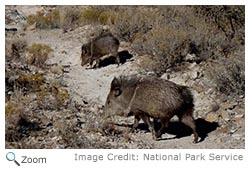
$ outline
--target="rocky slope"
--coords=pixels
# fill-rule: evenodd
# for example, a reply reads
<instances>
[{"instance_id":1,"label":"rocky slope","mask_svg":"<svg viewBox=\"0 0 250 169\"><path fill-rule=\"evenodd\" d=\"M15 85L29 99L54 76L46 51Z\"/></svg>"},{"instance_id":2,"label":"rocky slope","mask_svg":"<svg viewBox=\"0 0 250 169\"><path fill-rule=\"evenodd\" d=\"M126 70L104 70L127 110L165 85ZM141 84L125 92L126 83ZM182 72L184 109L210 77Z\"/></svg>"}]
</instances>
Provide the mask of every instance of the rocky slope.
<instances>
[{"instance_id":1,"label":"rocky slope","mask_svg":"<svg viewBox=\"0 0 250 169\"><path fill-rule=\"evenodd\" d=\"M28 104L23 106L25 123L21 123L19 118L19 130L13 130L16 132L20 132L20 126L23 127L22 133L15 138L9 138L8 117L6 120L6 148L169 148L173 149L186 148L192 148L196 149L203 148L209 149L220 148L233 149L245 147L245 128L244 121L245 115L244 108L245 100L244 94L238 98L231 100L224 96L217 93L212 86L204 71L206 63L185 62L174 70L170 70L163 74L161 78L167 79L176 83L191 87L195 100L195 109L194 114L198 130L201 140L198 144L192 144L191 131L174 118L171 122L169 128L165 130L162 140L158 141L153 140L150 133L145 125L141 122L137 131L133 133L129 132L129 127L133 122L133 117L129 118L115 117L111 122L104 121L102 117L103 113L103 106L109 91L110 83L114 77L119 75L140 74L149 74L149 72L144 72L139 65L141 58L131 49L129 44L122 42L119 51L127 50L134 57L118 67L114 64L109 64L97 69L87 69L80 65L80 59L81 45L87 42L89 36L98 28L88 25L64 33L59 29L46 30L32 29L21 30L20 23L24 22L23 17L40 10L45 10L43 7L31 8L18 6L6 8L6 16L14 18L10 22L6 24L6 27L17 27L18 31L13 33L7 32L6 39L12 40L18 37L23 39L27 42L27 46L36 43L47 44L54 50L46 63L51 66L47 69L37 69L27 64L28 69L32 72L41 72L46 78L46 83L50 83L55 80L62 85L67 92L69 96L66 106L62 106L58 108L52 108L55 102L48 100L44 106L37 107L37 102L32 101ZM17 69L21 69L22 65L18 64L18 61L8 62L6 61L6 65L16 65ZM6 71L12 71L14 66L6 66ZM25 57L25 51L21 56ZM51 109L46 107L52 105ZM15 75L10 75L8 79Z\"/></svg>"}]
</instances>

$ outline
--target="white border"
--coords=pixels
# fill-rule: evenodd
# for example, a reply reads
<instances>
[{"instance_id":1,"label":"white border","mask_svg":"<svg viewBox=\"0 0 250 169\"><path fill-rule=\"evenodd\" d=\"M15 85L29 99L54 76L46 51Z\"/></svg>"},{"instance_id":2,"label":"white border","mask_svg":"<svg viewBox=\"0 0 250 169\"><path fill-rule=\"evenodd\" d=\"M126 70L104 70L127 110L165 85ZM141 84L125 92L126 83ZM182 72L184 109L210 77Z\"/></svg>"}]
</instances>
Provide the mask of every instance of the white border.
<instances>
[{"instance_id":1,"label":"white border","mask_svg":"<svg viewBox=\"0 0 250 169\"><path fill-rule=\"evenodd\" d=\"M1 42L0 49L2 58L0 60L0 65L1 69L0 74L1 81L0 85L1 95L0 99L1 109L0 127L1 139L0 143L1 149L0 153L1 161L1 168L14 168L15 164L6 160L5 156L8 151L14 151L17 157L16 160L21 160L19 156L26 155L36 157L46 156L48 160L48 164L44 165L22 165L21 167L25 166L25 168L57 168L61 167L70 168L107 168L105 167L114 168L133 168L144 167L148 168L157 167L172 168L181 167L190 168L188 167L197 168L224 168L222 167L231 168L247 168L247 164L250 158L249 131L250 126L249 123L249 117L250 105L246 104L245 111L245 125L246 133L245 149L236 150L224 149L199 149L201 150L193 149L185 149L149 150L108 150L96 149L92 150L88 149L76 150L22 150L6 150L4 137L5 129L5 113L4 109L5 105L4 103L5 95L4 91L5 85L5 59L4 61L5 42L4 28L5 26L3 19L1 21L1 32L0 36ZM168 154L175 154L179 152L183 153L189 153L198 154L202 153L206 154L211 153L223 154L235 153L244 155L244 162L213 162L205 161L185 162L187 161L179 162L170 162L166 161L150 162L142 162L144 161L136 162L116 162L106 161L98 163L88 162L73 162L74 153L83 154L101 154L114 153L118 154L131 153L141 154L145 152ZM4 19L5 13L5 5L40 5L44 4L49 5L105 5L125 5L127 4L134 5L199 5L203 4L210 5L220 5L224 4L231 5L246 5L246 29L249 30L249 20L250 12L249 14L250 7L246 0L242 1L238 0L210 0L206 1L202 0L185 0L163 1L156 0L152 1L146 0L107 0L107 2L95 0L84 0L86 1L78 0L71 1L61 0L45 0L41 1L35 0L24 0L20 1L16 0L7 0L4 2L0 1L0 17ZM245 73L246 83L246 99L245 104L249 102L249 93L250 89L247 88L249 83L249 71L250 57L245 57L245 61L246 69ZM249 48L247 48L249 43L249 33L246 31L246 56L249 54Z\"/></svg>"}]
</instances>

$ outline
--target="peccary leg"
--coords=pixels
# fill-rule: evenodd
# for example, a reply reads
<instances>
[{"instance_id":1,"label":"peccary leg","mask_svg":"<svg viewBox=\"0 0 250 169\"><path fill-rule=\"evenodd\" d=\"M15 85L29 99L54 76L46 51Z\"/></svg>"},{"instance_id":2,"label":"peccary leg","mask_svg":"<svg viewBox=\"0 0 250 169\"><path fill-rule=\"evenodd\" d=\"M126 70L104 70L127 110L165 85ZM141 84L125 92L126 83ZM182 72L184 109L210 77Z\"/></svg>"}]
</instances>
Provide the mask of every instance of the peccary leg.
<instances>
[{"instance_id":1,"label":"peccary leg","mask_svg":"<svg viewBox=\"0 0 250 169\"><path fill-rule=\"evenodd\" d=\"M95 67L93 65L94 59L92 57L89 62L91 68Z\"/></svg>"},{"instance_id":2,"label":"peccary leg","mask_svg":"<svg viewBox=\"0 0 250 169\"><path fill-rule=\"evenodd\" d=\"M161 119L161 128L157 131L156 136L156 138L161 138L162 133L164 129L168 127L169 121L168 119Z\"/></svg>"},{"instance_id":3,"label":"peccary leg","mask_svg":"<svg viewBox=\"0 0 250 169\"><path fill-rule=\"evenodd\" d=\"M119 66L120 62L120 58L118 54L119 53L115 54L116 60L117 65Z\"/></svg>"},{"instance_id":4,"label":"peccary leg","mask_svg":"<svg viewBox=\"0 0 250 169\"><path fill-rule=\"evenodd\" d=\"M193 143L197 143L198 141L198 137L199 137L197 132L196 131L196 127L194 118L190 115L189 114L185 114L181 116L178 116L180 121L184 123L185 125L189 126L192 130L194 135L194 139Z\"/></svg>"},{"instance_id":5,"label":"peccary leg","mask_svg":"<svg viewBox=\"0 0 250 169\"><path fill-rule=\"evenodd\" d=\"M132 127L131 132L133 132L139 125L140 116L139 115L135 115L134 122L133 126Z\"/></svg>"},{"instance_id":6,"label":"peccary leg","mask_svg":"<svg viewBox=\"0 0 250 169\"><path fill-rule=\"evenodd\" d=\"M100 59L98 59L100 58L96 59L96 63L95 68L99 68L100 63Z\"/></svg>"},{"instance_id":7,"label":"peccary leg","mask_svg":"<svg viewBox=\"0 0 250 169\"><path fill-rule=\"evenodd\" d=\"M144 114L145 115L141 115L141 117L145 124L149 126L149 129L151 132L154 140L157 140L155 131L153 123L152 124L149 118L149 117Z\"/></svg>"}]
</instances>

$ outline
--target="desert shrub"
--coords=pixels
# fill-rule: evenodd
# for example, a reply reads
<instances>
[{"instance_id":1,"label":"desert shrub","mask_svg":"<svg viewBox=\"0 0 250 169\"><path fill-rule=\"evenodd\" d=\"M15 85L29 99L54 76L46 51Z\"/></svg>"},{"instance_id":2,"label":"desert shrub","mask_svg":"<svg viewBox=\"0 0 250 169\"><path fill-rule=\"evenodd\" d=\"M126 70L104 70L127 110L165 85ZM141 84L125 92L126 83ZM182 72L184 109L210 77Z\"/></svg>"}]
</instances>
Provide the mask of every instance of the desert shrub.
<instances>
[{"instance_id":1,"label":"desert shrub","mask_svg":"<svg viewBox=\"0 0 250 169\"><path fill-rule=\"evenodd\" d=\"M87 10L82 10L80 14L80 22L85 24L89 24L98 23L99 21L99 19L101 12L95 9L85 9Z\"/></svg>"},{"instance_id":2,"label":"desert shrub","mask_svg":"<svg viewBox=\"0 0 250 169\"><path fill-rule=\"evenodd\" d=\"M200 6L196 7L190 6L158 6L152 9L146 9L149 11L155 10L154 22L151 22L152 27L151 28L144 24L140 30L137 29L141 27L135 24L144 23L139 21L131 26L130 28L128 23L124 22L126 24L120 24L129 29L120 29L120 32L126 32L122 35L126 38L129 34L130 39L134 39L132 46L137 53L141 55L150 55L155 58L151 60L156 64L149 64L153 66L152 70L159 72L157 73L163 72L168 68L173 67L177 64L182 62L184 57L188 54L193 54L198 58L196 62L200 62L210 58L217 59L220 57L226 57L235 51L245 43L242 41L243 37L238 36L238 38L229 38L230 30L236 29L241 31L235 31L235 35L244 30L244 14L239 14L241 7L221 6ZM214 10L222 14L220 21L220 23L216 22L214 18L218 15L211 17L208 13ZM131 24L132 24L133 18L137 18L139 10L137 9L130 18ZM225 29L217 25L219 24L224 25ZM130 31L131 28L136 31ZM125 16L123 20L127 20ZM228 31L224 31L227 27ZM141 30L148 30L146 31L139 31ZM231 25L232 21L234 26ZM145 19L143 20L147 21L149 20ZM127 15L129 15L128 11ZM233 16L238 15L240 16Z\"/></svg>"},{"instance_id":3,"label":"desert shrub","mask_svg":"<svg viewBox=\"0 0 250 169\"><path fill-rule=\"evenodd\" d=\"M5 125L5 136L7 141L17 141L21 139L23 137L21 131L20 133L21 125L20 127L20 122L24 116L24 115L26 111L27 103L30 103L31 101L30 97L25 96L22 94L22 90L18 89L14 91L14 93L10 99L5 102Z\"/></svg>"},{"instance_id":4,"label":"desert shrub","mask_svg":"<svg viewBox=\"0 0 250 169\"><path fill-rule=\"evenodd\" d=\"M60 24L61 30L62 28L64 32L68 30L73 29L78 26L79 26L80 12L81 11L80 7L76 6L63 6L59 8L60 14Z\"/></svg>"},{"instance_id":5,"label":"desert shrub","mask_svg":"<svg viewBox=\"0 0 250 169\"><path fill-rule=\"evenodd\" d=\"M61 12L61 28L65 31L72 29L74 29L79 26L82 26L88 24L101 24L105 25L109 24L113 24L116 16L116 13L110 10L100 10L96 7L86 7L69 6L65 7L62 7Z\"/></svg>"},{"instance_id":6,"label":"desert shrub","mask_svg":"<svg viewBox=\"0 0 250 169\"><path fill-rule=\"evenodd\" d=\"M245 30L244 32L245 26L245 13L244 6L193 6L192 9L196 18L200 19L197 32L203 36L194 36L193 38L200 44L201 52L202 57L209 58L218 58L218 56L226 57L232 53L234 53L240 47L245 44ZM202 39L198 37L203 37Z\"/></svg>"},{"instance_id":7,"label":"desert shrub","mask_svg":"<svg viewBox=\"0 0 250 169\"><path fill-rule=\"evenodd\" d=\"M40 86L45 83L46 78L41 74L39 73L33 73L35 74L29 73L24 73L20 74L18 78L16 80L16 84L19 88L24 89L27 91L29 91L33 92L38 91L40 90Z\"/></svg>"},{"instance_id":8,"label":"desert shrub","mask_svg":"<svg viewBox=\"0 0 250 169\"><path fill-rule=\"evenodd\" d=\"M113 25L115 21L116 17L117 14L115 12L111 11L105 11L101 12L99 17L98 19L100 24L107 25L111 25L111 24Z\"/></svg>"},{"instance_id":9,"label":"desert shrub","mask_svg":"<svg viewBox=\"0 0 250 169\"><path fill-rule=\"evenodd\" d=\"M205 16L206 19L212 22L216 25L218 29L222 31L228 39L229 40L230 40L236 37L240 39L237 40L244 40L245 14L245 7L243 6L239 6L235 5L233 6L225 5L223 6L196 6L194 7L197 14L201 14L201 15Z\"/></svg>"},{"instance_id":10,"label":"desert shrub","mask_svg":"<svg viewBox=\"0 0 250 169\"><path fill-rule=\"evenodd\" d=\"M89 8L91 9L86 9L81 11L80 16L80 20L79 22L84 25L87 24L98 24L107 25L114 24L116 17L116 13L114 11L106 10L101 11L95 8Z\"/></svg>"},{"instance_id":11,"label":"desert shrub","mask_svg":"<svg viewBox=\"0 0 250 169\"><path fill-rule=\"evenodd\" d=\"M160 29L155 29L149 32L141 37L139 37L134 41L133 48L140 54L146 54L150 55L154 57L155 58L150 60L156 62L155 66L159 67L157 68L151 68L156 71L157 69L157 73L159 73L165 69L175 66L177 63L181 62L182 58L186 53L187 55L187 51L189 48L189 41L188 36L186 32L180 30L176 30L168 28L164 28Z\"/></svg>"},{"instance_id":12,"label":"desert shrub","mask_svg":"<svg viewBox=\"0 0 250 169\"><path fill-rule=\"evenodd\" d=\"M244 62L245 64L244 57L244 50L240 51L240 50L237 51L232 54L227 58L221 57L216 61L208 62L209 66L207 68L206 73L213 83L215 88L220 92L229 96L233 97L239 95L241 95L245 93L245 73Z\"/></svg>"},{"instance_id":13,"label":"desert shrub","mask_svg":"<svg viewBox=\"0 0 250 169\"><path fill-rule=\"evenodd\" d=\"M33 44L29 47L28 46L28 51L30 54L30 55L27 59L28 64L33 64L40 67L44 65L48 58L49 53L53 51L48 45L44 44L37 44L35 43Z\"/></svg>"},{"instance_id":14,"label":"desert shrub","mask_svg":"<svg viewBox=\"0 0 250 169\"><path fill-rule=\"evenodd\" d=\"M45 78L41 74L37 73L35 74L21 74L17 80L16 78L16 86L9 99L5 103L6 141L13 142L20 141L21 144L23 142L19 140L24 139L48 124L50 119L47 119L50 117L44 117L44 111L49 110L61 110L65 108L68 104L69 100L69 96L68 91L57 83L45 83Z\"/></svg>"},{"instance_id":15,"label":"desert shrub","mask_svg":"<svg viewBox=\"0 0 250 169\"><path fill-rule=\"evenodd\" d=\"M140 33L143 34L147 33L150 29L151 30L154 24L155 18L156 16L154 12L152 12L145 10L141 10L137 9L136 13L135 10L132 8L128 8L127 10L123 12L119 12L116 17L114 23L115 29L119 38L126 41L133 42L133 41L135 38L136 34Z\"/></svg>"},{"instance_id":16,"label":"desert shrub","mask_svg":"<svg viewBox=\"0 0 250 169\"><path fill-rule=\"evenodd\" d=\"M60 19L59 10L55 9L47 13L39 12L35 13L37 14L32 14L27 17L27 21L28 25L31 25L36 24L36 27L42 29L49 29L58 28L60 23Z\"/></svg>"},{"instance_id":17,"label":"desert shrub","mask_svg":"<svg viewBox=\"0 0 250 169\"><path fill-rule=\"evenodd\" d=\"M25 51L27 47L27 41L24 39L20 38L16 38L13 42L13 43L19 52L25 52Z\"/></svg>"},{"instance_id":18,"label":"desert shrub","mask_svg":"<svg viewBox=\"0 0 250 169\"><path fill-rule=\"evenodd\" d=\"M16 40L7 40L6 38L5 45L5 56L8 62L9 61L10 61L14 59L20 59L20 54L24 52L25 52L25 51L27 47L27 41L25 39L19 38L14 39Z\"/></svg>"},{"instance_id":19,"label":"desert shrub","mask_svg":"<svg viewBox=\"0 0 250 169\"><path fill-rule=\"evenodd\" d=\"M158 61L158 57L156 57L149 55L142 55L138 63L140 74L143 74L148 72L153 73L155 73L160 76L161 72L161 70L165 70L164 69L161 64L159 60Z\"/></svg>"},{"instance_id":20,"label":"desert shrub","mask_svg":"<svg viewBox=\"0 0 250 169\"><path fill-rule=\"evenodd\" d=\"M9 117L14 115L15 114L18 116L17 114L20 110L17 102L11 100L9 101L5 104L5 117L6 119L9 118Z\"/></svg>"},{"instance_id":21,"label":"desert shrub","mask_svg":"<svg viewBox=\"0 0 250 169\"><path fill-rule=\"evenodd\" d=\"M42 89L38 92L37 93L38 99L37 97L37 102L38 106L40 109L49 110L59 110L66 107L68 105L70 98L68 91L64 88L59 85L59 84L55 82L53 83L45 84L39 87Z\"/></svg>"}]
</instances>

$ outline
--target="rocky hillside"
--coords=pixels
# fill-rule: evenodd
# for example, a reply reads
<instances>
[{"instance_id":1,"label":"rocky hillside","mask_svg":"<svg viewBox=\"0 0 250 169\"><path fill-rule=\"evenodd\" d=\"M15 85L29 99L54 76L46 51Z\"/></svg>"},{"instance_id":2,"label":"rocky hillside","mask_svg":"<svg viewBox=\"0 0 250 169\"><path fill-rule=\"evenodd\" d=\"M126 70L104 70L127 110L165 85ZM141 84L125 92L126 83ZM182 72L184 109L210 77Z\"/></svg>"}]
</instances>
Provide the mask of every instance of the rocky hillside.
<instances>
[{"instance_id":1,"label":"rocky hillside","mask_svg":"<svg viewBox=\"0 0 250 169\"><path fill-rule=\"evenodd\" d=\"M5 14L6 32L5 77L6 81L5 100L5 115L6 125L5 132L6 148L172 148L218 148L233 149L245 147L245 102L244 43L244 25L241 18L245 16L243 7L238 6L224 7L220 6L214 7L209 6L187 7L183 6L177 7L139 6L135 7L119 6L108 7L94 6L73 7L61 6L6 6ZM189 86L194 96L195 102L194 115L200 140L198 144L193 144L190 129L173 117L160 141L154 141L146 125L141 121L138 129L134 132L129 132L133 122L133 117L114 117L108 121L103 119L104 113L103 107L110 88L110 83L115 76L133 74L153 75L182 85ZM99 68L89 69L80 65L81 46L107 29L117 36L120 41L119 53L123 64L118 67L113 61L103 57ZM215 12L222 12L221 18L213 19ZM184 24L186 28L175 29ZM177 15L170 16L172 12Z\"/></svg>"}]
</instances>

